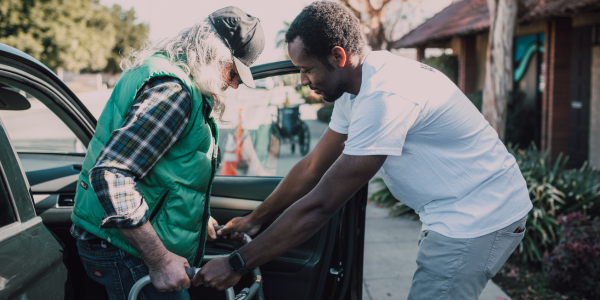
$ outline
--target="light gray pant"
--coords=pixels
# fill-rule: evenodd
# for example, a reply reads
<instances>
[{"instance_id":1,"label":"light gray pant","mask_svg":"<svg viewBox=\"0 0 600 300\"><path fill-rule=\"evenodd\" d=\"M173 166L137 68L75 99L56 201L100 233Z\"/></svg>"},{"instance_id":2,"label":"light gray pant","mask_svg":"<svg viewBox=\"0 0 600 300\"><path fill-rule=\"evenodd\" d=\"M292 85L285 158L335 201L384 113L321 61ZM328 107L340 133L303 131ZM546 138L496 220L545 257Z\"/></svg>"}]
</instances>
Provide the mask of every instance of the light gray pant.
<instances>
[{"instance_id":1,"label":"light gray pant","mask_svg":"<svg viewBox=\"0 0 600 300\"><path fill-rule=\"evenodd\" d=\"M463 239L450 238L430 230L423 230L420 235L417 262L418 268L414 275L408 299L413 300L419 300L423 299L476 300L489 280L496 274L524 237L524 233L527 215L518 221L502 229L480 237ZM517 228L521 228L524 232L514 233Z\"/></svg>"}]
</instances>

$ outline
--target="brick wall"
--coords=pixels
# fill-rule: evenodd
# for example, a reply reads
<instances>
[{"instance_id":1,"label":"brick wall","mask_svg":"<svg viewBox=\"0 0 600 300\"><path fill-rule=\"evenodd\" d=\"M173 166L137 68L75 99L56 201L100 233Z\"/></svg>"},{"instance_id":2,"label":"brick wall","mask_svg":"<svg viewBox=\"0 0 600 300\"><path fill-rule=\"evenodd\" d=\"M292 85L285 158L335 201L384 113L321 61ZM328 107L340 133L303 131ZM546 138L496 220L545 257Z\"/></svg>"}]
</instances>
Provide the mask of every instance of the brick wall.
<instances>
[{"instance_id":1,"label":"brick wall","mask_svg":"<svg viewBox=\"0 0 600 300\"><path fill-rule=\"evenodd\" d=\"M542 110L542 151L549 150L549 157L553 162L561 152L566 155L568 151L570 103L570 85L571 37L571 26L572 22L570 18L555 18L547 22L546 27L545 53L544 57L545 67L544 75L545 79L545 87L543 95Z\"/></svg>"}]
</instances>

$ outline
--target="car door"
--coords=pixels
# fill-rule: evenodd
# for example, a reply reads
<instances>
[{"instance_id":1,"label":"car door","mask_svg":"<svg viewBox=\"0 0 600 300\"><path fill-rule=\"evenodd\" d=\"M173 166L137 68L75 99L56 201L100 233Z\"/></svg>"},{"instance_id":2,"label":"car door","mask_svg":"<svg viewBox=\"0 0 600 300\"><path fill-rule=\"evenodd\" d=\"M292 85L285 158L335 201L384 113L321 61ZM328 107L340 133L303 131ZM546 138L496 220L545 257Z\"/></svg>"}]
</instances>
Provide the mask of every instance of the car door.
<instances>
[{"instance_id":1,"label":"car door","mask_svg":"<svg viewBox=\"0 0 600 300\"><path fill-rule=\"evenodd\" d=\"M69 283L41 289L53 294L60 294L55 290L59 288L67 293L66 299L95 299L90 295L101 294L105 291L83 276L83 267L80 263L74 239L70 235L69 230L71 223L70 216L72 209L76 178L81 169L86 147L93 134L95 119L61 80L43 65L20 51L0 44L0 100L6 92L18 95L25 105L16 110L0 106L0 118L3 122L3 128L17 153L16 161L22 166L28 184L25 189L31 209L31 214L47 228L64 244L64 265L69 271ZM51 251L43 246L31 248L36 250L28 254L31 261L48 255ZM22 290L37 289L35 281L23 281ZM17 270L19 266L6 267L0 262L0 270ZM18 103L9 103L5 97L2 104L14 106ZM40 295L31 299L46 299ZM53 273L48 273L43 276L49 276Z\"/></svg>"},{"instance_id":2,"label":"car door","mask_svg":"<svg viewBox=\"0 0 600 300\"><path fill-rule=\"evenodd\" d=\"M34 108L20 112L0 112L0 118L12 120L8 133L15 147L26 174L35 205L35 213L42 218L43 222L66 246L66 261L73 289L72 299L106 299L103 288L87 277L79 260L75 243L69 232L77 176L80 171L86 149L96 124L95 118L75 95L49 70L38 62L19 51L0 44L0 83L27 96ZM236 164L242 176L217 176L212 189L211 214L222 224L234 217L248 214L270 194L295 162L301 158L300 154L290 154L291 141L270 136L274 133L271 118L287 97L294 100L297 94L290 84L295 84L298 71L289 61L252 67L256 79L271 78L280 85L267 91L242 88L228 91L226 122L220 124L221 169L232 155L226 151L228 139L240 137L242 161ZM263 271L266 299L356 299L362 295L362 269L364 229L364 214L366 203L366 187L364 187L316 234L304 243L261 267ZM227 254L239 246L230 241L219 240L207 243L206 254ZM191 293L211 300L204 295L214 295L216 299L223 298L223 293L212 290L192 289ZM244 102L251 103L240 113L245 116L241 125L237 125L240 112L235 105ZM319 124L314 118L305 121L314 124L322 130L327 124ZM38 125L30 134L22 129L32 124ZM241 282L237 290L248 282ZM264 84L270 88L274 84Z\"/></svg>"},{"instance_id":3,"label":"car door","mask_svg":"<svg viewBox=\"0 0 600 300\"><path fill-rule=\"evenodd\" d=\"M42 219L35 214L33 202L30 196L26 179L13 149L5 132L5 127L0 118L0 299L64 299L70 289L66 288L71 284L67 280L67 271L63 263L63 247L53 235L42 223ZM7 93L1 93L0 98L0 106L6 103L4 97Z\"/></svg>"},{"instance_id":4,"label":"car door","mask_svg":"<svg viewBox=\"0 0 600 300\"><path fill-rule=\"evenodd\" d=\"M270 194L296 162L302 159L303 139L308 135L302 131L309 130L309 148L312 149L328 125L316 119L316 112L323 103L309 104L302 97L302 88L299 84L299 71L289 60L257 66L251 68L255 79L271 81L260 85L266 88L253 90L242 86L236 90L228 90L224 120L231 122L219 125L219 145L223 153L219 174L228 173L228 176L218 175L214 182L211 200L211 214L222 224L236 216L248 214ZM307 241L261 267L264 278L265 299L357 299L362 297L362 279L364 232L364 221L367 193L366 185L321 229ZM226 254L234 250L235 246L225 240L207 244L207 254ZM224 170L224 164L232 158L231 151L241 152L242 159L237 164L236 176L232 176L231 170ZM286 115L295 109L299 110L301 117L297 120ZM297 126L288 126L293 122ZM271 224L265 224L263 230Z\"/></svg>"}]
</instances>

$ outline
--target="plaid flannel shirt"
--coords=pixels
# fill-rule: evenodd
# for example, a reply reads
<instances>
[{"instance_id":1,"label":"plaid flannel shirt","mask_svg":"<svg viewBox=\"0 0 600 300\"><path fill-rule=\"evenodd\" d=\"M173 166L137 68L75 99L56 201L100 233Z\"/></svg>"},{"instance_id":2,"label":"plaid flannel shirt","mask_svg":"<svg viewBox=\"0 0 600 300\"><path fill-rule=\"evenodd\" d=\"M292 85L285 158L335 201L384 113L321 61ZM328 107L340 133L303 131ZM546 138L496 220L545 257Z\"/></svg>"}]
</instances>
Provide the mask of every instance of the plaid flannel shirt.
<instances>
[{"instance_id":1,"label":"plaid flannel shirt","mask_svg":"<svg viewBox=\"0 0 600 300\"><path fill-rule=\"evenodd\" d=\"M90 183L105 212L100 227L105 228L131 228L143 225L149 219L149 209L136 182L144 177L177 140L188 124L192 107L192 99L189 92L178 79L170 77L160 77L150 81L139 91L120 128L112 132L110 138L102 150L89 174ZM83 240L93 239L97 237L74 224L70 230L73 237Z\"/></svg>"}]
</instances>

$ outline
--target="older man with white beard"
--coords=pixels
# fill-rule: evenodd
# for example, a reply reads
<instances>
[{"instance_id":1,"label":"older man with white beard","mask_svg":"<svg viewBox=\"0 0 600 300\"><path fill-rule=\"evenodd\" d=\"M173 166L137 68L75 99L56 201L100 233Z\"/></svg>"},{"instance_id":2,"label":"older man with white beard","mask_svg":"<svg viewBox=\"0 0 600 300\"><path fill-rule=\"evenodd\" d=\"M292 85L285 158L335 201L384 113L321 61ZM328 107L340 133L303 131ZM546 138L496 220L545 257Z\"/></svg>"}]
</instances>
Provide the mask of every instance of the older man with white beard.
<instances>
[{"instance_id":1,"label":"older man with white beard","mask_svg":"<svg viewBox=\"0 0 600 300\"><path fill-rule=\"evenodd\" d=\"M223 116L223 92L229 87L236 89L241 82L253 88L254 84L249 67L264 49L264 36L259 20L234 7L227 7L210 14L206 19L172 37L133 53L122 64L124 71L101 115L93 138L90 143L79 179L72 217L73 225L71 232L76 239L80 255L88 276L105 286L111 299L124 299L136 281L149 273L153 286L142 291L146 299L190 299L186 289L191 286L184 267L200 266L207 234L216 239L213 226L217 223L209 217L209 204L210 191L216 168L216 123L211 114Z\"/></svg>"}]
</instances>

